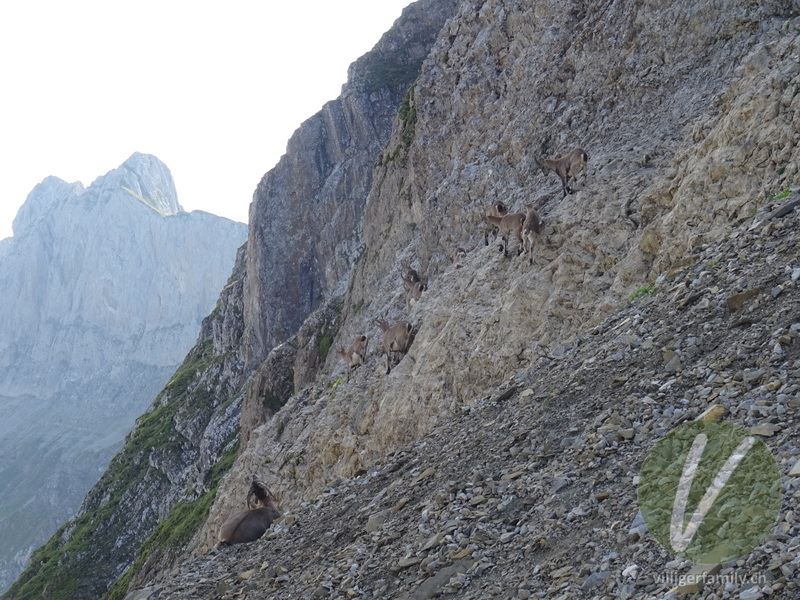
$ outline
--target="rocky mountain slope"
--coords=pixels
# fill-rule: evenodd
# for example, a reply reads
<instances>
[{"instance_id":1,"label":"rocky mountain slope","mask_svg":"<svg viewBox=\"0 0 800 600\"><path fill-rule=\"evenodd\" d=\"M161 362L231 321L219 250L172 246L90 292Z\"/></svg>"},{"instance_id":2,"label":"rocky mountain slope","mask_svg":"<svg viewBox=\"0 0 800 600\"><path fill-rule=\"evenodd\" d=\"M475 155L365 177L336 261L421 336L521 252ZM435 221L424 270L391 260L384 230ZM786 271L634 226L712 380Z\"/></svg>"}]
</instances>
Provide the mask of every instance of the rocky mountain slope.
<instances>
[{"instance_id":1,"label":"rocky mountain slope","mask_svg":"<svg viewBox=\"0 0 800 600\"><path fill-rule=\"evenodd\" d=\"M324 106L321 111L302 124L289 141L286 153L275 168L266 174L258 185L250 208L251 230L248 240L245 318L247 324L244 343L249 366L258 365L275 346L296 333L308 315L333 295L342 293L346 289L349 273L363 243L361 234L364 206L372 184L372 169L387 141L398 106L419 73L420 67L445 20L455 11L456 0L424 0L407 9L371 52L354 62L348 70L348 80L340 97Z\"/></svg>"},{"instance_id":2,"label":"rocky mountain slope","mask_svg":"<svg viewBox=\"0 0 800 600\"><path fill-rule=\"evenodd\" d=\"M373 357L350 385L341 385L315 410L283 410L259 429L264 413L242 427L255 430L231 478L262 471L290 507L323 491L334 481L367 470L518 371L533 368L590 325L599 322L634 292L688 257L700 245L724 238L733 228L752 219L761 203L793 184L797 176L796 115L797 39L791 3L733 4L723 11L708 3L658 7L643 3L606 3L596 10L567 9L557 3L538 2L533 10L507 2L461 2L458 14L445 26L414 87L410 110L399 114L392 137L376 167L364 217L364 248L340 305L334 347L348 344L357 333L370 335ZM517 211L534 204L546 221L532 268L526 259L501 260L494 246L484 247L481 216L498 197ZM378 361L380 333L373 320L384 313L392 320L410 318L418 330L408 358L384 378ZM579 143L588 151L590 165L575 194L563 198L557 178L534 167L541 156L557 154ZM283 345L273 352L278 369L266 362L247 397L254 406L278 388L289 350ZM427 279L429 290L410 313L406 308L399 272L406 259ZM294 383L305 378L314 338L302 331L292 343ZM209 548L218 525L240 501L238 493L222 491L201 545ZM336 381L344 371L337 355L328 354L320 381ZM449 260L456 245L469 251L460 269ZM259 414L244 402L243 415ZM705 23L697 31L686 24Z\"/></svg>"},{"instance_id":3,"label":"rocky mountain slope","mask_svg":"<svg viewBox=\"0 0 800 600\"><path fill-rule=\"evenodd\" d=\"M676 267L596 326L584 328L572 343L557 347L535 367L518 371L495 387L461 405L420 439L401 447L356 477L334 481L325 491L288 506L282 520L257 543L209 550L129 598L156 600L207 598L466 598L674 598L678 591L702 590L701 598L795 598L800 591L800 462L798 418L800 414L800 255L800 213L796 210L780 217L761 215L716 243L699 246L682 267ZM644 458L656 442L676 426L698 418L711 408L756 434L766 443L781 471L783 504L774 532L750 555L721 567L718 579L699 586L682 588L680 579L693 566L660 547L638 516L637 483ZM319 415L339 399L327 387L315 386L292 399L284 408L293 414ZM241 506L249 483L246 477L233 482ZM795 193L774 206L800 203Z\"/></svg>"},{"instance_id":4,"label":"rocky mountain slope","mask_svg":"<svg viewBox=\"0 0 800 600\"><path fill-rule=\"evenodd\" d=\"M786 476L795 458L794 242L792 220L761 219L797 179L800 52L797 2L580 2L462 0L444 22L376 157L355 229L341 229L333 249L319 228L272 239L286 229L286 205L299 214L324 214L334 230L350 211L342 201L324 204L314 190L342 190L342 171L328 168L326 138L293 146L281 164L310 167L266 175L254 199L247 250L174 386L164 391L101 483L88 496L81 516L53 537L15 587L11 597L87 597L122 573L109 598L274 597L426 598L444 591L468 597L658 597L671 586L656 581L659 569L684 570L636 525L635 482L642 456L669 428L717 401L741 425L775 425L767 442ZM247 482L254 471L274 490L288 516L262 542L222 551L212 550L220 524L243 505ZM482 216L496 198L518 210L535 205L546 222L532 258L500 255L496 245L484 246ZM797 532L789 510L769 543L733 570L772 572L768 589L743 592L793 597ZM417 333L409 354L386 376L375 318L411 319ZM562 197L560 181L536 165L579 144L588 152L589 166L572 195ZM363 333L370 337L370 356L348 381L335 349ZM407 308L399 273L404 260L419 271L429 287L412 310ZM769 288L742 305L753 317L732 318L726 301L757 287ZM793 508L797 484L786 482L784 501ZM404 18L442 2L412 4ZM467 253L457 266L449 258L458 245ZM738 340L733 364L727 340ZM88 539L103 541L87 552Z\"/></svg>"},{"instance_id":5,"label":"rocky mountain slope","mask_svg":"<svg viewBox=\"0 0 800 600\"><path fill-rule=\"evenodd\" d=\"M154 157L136 153L120 167L99 178L88 188L49 176L31 192L14 221L14 237L4 240L0 270L0 536L4 542L0 555L0 590L9 586L23 568L30 554L76 511L87 491L98 479L137 418L152 401L195 342L202 317L207 315L229 274L238 248L246 237L247 226L205 213L182 212L168 168Z\"/></svg>"}]
</instances>

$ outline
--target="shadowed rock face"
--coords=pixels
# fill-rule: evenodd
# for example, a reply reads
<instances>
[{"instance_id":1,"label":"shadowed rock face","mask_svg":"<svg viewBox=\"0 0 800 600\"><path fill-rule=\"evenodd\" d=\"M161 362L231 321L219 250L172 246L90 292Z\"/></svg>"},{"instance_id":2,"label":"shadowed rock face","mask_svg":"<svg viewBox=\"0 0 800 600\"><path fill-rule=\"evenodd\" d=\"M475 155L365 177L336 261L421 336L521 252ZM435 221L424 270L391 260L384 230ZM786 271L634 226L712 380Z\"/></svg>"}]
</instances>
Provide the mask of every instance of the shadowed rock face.
<instances>
[{"instance_id":1,"label":"shadowed rock face","mask_svg":"<svg viewBox=\"0 0 800 600\"><path fill-rule=\"evenodd\" d=\"M246 237L246 225L201 212L186 213L180 208L169 169L154 156L138 154L88 187L49 176L31 192L14 221L14 237L4 240L0 265L0 539L0 589L5 589L22 569L31 551L74 513L139 416L172 375L196 339L202 318L208 314L228 276L237 250Z\"/></svg>"},{"instance_id":2,"label":"shadowed rock face","mask_svg":"<svg viewBox=\"0 0 800 600\"><path fill-rule=\"evenodd\" d=\"M392 121L444 21L455 12L455 0L423 0L406 8L401 17L371 52L352 64L341 96L305 122L290 139L286 154L258 185L250 210L245 317L248 360L252 363L262 360L272 348L296 332L306 317L327 297L346 284L346 276L360 252L360 227L364 205L372 183L372 170L389 137Z\"/></svg>"}]
</instances>

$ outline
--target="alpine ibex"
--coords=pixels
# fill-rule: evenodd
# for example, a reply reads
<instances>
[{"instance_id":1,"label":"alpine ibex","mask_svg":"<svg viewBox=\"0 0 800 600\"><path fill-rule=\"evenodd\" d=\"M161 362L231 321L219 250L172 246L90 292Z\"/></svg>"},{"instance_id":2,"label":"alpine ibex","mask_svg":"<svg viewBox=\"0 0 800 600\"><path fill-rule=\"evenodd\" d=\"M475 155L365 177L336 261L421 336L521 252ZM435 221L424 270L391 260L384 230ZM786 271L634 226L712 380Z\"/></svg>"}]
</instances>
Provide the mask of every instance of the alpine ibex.
<instances>
[{"instance_id":1,"label":"alpine ibex","mask_svg":"<svg viewBox=\"0 0 800 600\"><path fill-rule=\"evenodd\" d=\"M542 227L542 221L537 211L532 207L528 209L523 226L522 234L525 241L525 250L528 254L529 258L529 264L533 265L533 249L536 238L540 232Z\"/></svg>"},{"instance_id":2,"label":"alpine ibex","mask_svg":"<svg viewBox=\"0 0 800 600\"><path fill-rule=\"evenodd\" d=\"M562 188L564 197L574 191L569 185L570 179L575 179L578 174L584 169L588 161L588 156L584 150L580 148L576 148L558 159L546 159L539 165L546 175L549 169L555 171L562 181Z\"/></svg>"},{"instance_id":3,"label":"alpine ibex","mask_svg":"<svg viewBox=\"0 0 800 600\"><path fill-rule=\"evenodd\" d=\"M452 254L451 257L452 262L454 263L456 268L461 268L465 259L467 255L467 251L462 247L457 247ZM486 240L487 244L488 246L488 240Z\"/></svg>"},{"instance_id":4,"label":"alpine ibex","mask_svg":"<svg viewBox=\"0 0 800 600\"><path fill-rule=\"evenodd\" d=\"M256 498L255 507L257 507L259 502L263 505L266 506L273 502L274 500L270 491L260 478L254 473L251 477L251 484L247 494L246 503L248 508L252 508L252 499Z\"/></svg>"},{"instance_id":5,"label":"alpine ibex","mask_svg":"<svg viewBox=\"0 0 800 600\"><path fill-rule=\"evenodd\" d=\"M348 366L348 371L347 380L349 381L352 371L358 366L365 363L368 343L368 337L362 334L355 337L353 343L346 349L339 347L337 352Z\"/></svg>"},{"instance_id":6,"label":"alpine ibex","mask_svg":"<svg viewBox=\"0 0 800 600\"><path fill-rule=\"evenodd\" d=\"M490 216L500 218L508 214L508 210L506 206L502 201L496 200L492 204L490 209L486 216ZM485 245L489 246L488 238L490 234L494 234L495 241L498 233L498 227L492 224L487 220L487 226L484 232L484 237Z\"/></svg>"},{"instance_id":7,"label":"alpine ibex","mask_svg":"<svg viewBox=\"0 0 800 600\"><path fill-rule=\"evenodd\" d=\"M402 261L401 264L402 271L401 276L406 291L410 291L415 284L421 281L421 279L418 273L415 269L411 268L405 261Z\"/></svg>"},{"instance_id":8,"label":"alpine ibex","mask_svg":"<svg viewBox=\"0 0 800 600\"><path fill-rule=\"evenodd\" d=\"M522 234L524 222L526 217L525 213L509 213L501 217L497 217L492 215L486 215L485 219L489 225L496 227L499 231L502 237L503 243L502 248L504 256L508 256L508 243L509 237L512 233L518 240L518 249L517 256L523 252L523 238Z\"/></svg>"},{"instance_id":9,"label":"alpine ibex","mask_svg":"<svg viewBox=\"0 0 800 600\"><path fill-rule=\"evenodd\" d=\"M408 310L411 310L416 303L420 298L422 293L427 290L426 284L421 281L418 281L408 290L406 300Z\"/></svg>"},{"instance_id":10,"label":"alpine ibex","mask_svg":"<svg viewBox=\"0 0 800 600\"><path fill-rule=\"evenodd\" d=\"M400 321L390 326L386 320L382 318L375 321L383 332L383 351L386 355L387 359L387 369L386 374L390 374L392 355L398 353L404 355L407 353L413 341L413 325L407 321Z\"/></svg>"},{"instance_id":11,"label":"alpine ibex","mask_svg":"<svg viewBox=\"0 0 800 600\"><path fill-rule=\"evenodd\" d=\"M252 497L257 498L256 507L260 501L263 506L234 513L221 527L219 533L219 546L224 546L255 541L263 535L271 525L274 520L280 517L280 513L274 503L274 498L264 483L254 474L252 478L251 486L247 498L247 504L250 508Z\"/></svg>"},{"instance_id":12,"label":"alpine ibex","mask_svg":"<svg viewBox=\"0 0 800 600\"><path fill-rule=\"evenodd\" d=\"M252 542L260 538L281 514L272 506L240 511L233 514L220 528L218 545L222 547L242 543Z\"/></svg>"}]
</instances>

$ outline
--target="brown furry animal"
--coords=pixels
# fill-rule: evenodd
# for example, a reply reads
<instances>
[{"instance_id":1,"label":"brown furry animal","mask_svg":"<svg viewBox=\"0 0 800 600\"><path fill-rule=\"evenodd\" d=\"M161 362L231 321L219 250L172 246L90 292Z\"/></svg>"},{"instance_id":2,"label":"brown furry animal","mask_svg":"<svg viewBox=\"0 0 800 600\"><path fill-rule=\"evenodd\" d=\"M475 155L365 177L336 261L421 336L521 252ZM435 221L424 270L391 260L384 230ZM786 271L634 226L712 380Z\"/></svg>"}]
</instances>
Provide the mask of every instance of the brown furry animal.
<instances>
[{"instance_id":1,"label":"brown furry animal","mask_svg":"<svg viewBox=\"0 0 800 600\"><path fill-rule=\"evenodd\" d=\"M543 223L537 211L531 207L528 210L523 226L522 234L525 242L525 250L528 254L529 258L529 264L533 265L533 250L536 238L537 238L541 230Z\"/></svg>"},{"instance_id":2,"label":"brown furry animal","mask_svg":"<svg viewBox=\"0 0 800 600\"><path fill-rule=\"evenodd\" d=\"M239 511L231 515L220 528L218 545L222 547L237 544L251 542L260 538L269 528L274 520L280 517L280 513L274 504L275 499L267 487L256 474L253 474L246 501L249 510ZM257 508L250 508L254 497ZM258 507L259 502L262 506Z\"/></svg>"},{"instance_id":3,"label":"brown furry animal","mask_svg":"<svg viewBox=\"0 0 800 600\"><path fill-rule=\"evenodd\" d=\"M426 284L421 281L418 281L408 290L406 300L408 310L411 310L418 300L420 299L423 292L427 291Z\"/></svg>"},{"instance_id":4,"label":"brown furry animal","mask_svg":"<svg viewBox=\"0 0 800 600\"><path fill-rule=\"evenodd\" d=\"M349 381L352 371L357 367L365 362L366 358L368 343L368 337L362 334L357 336L351 345L346 349L339 347L337 351L343 361L347 364L348 368L347 381Z\"/></svg>"},{"instance_id":5,"label":"brown furry animal","mask_svg":"<svg viewBox=\"0 0 800 600\"><path fill-rule=\"evenodd\" d=\"M390 326L385 319L379 319L375 322L383 332L383 350L386 354L387 358L387 369L386 374L390 374L392 354L398 354L405 355L408 351L414 339L413 326L409 321L400 321Z\"/></svg>"},{"instance_id":6,"label":"brown furry animal","mask_svg":"<svg viewBox=\"0 0 800 600\"><path fill-rule=\"evenodd\" d=\"M236 512L221 526L219 534L219 546L223 547L236 544L252 542L260 538L269 528L274 520L281 515L274 506L257 508Z\"/></svg>"},{"instance_id":7,"label":"brown furry animal","mask_svg":"<svg viewBox=\"0 0 800 600\"><path fill-rule=\"evenodd\" d=\"M404 261L401 264L401 277L404 287L407 292L413 288L415 284L421 281L421 278L416 270L412 268Z\"/></svg>"},{"instance_id":8,"label":"brown furry animal","mask_svg":"<svg viewBox=\"0 0 800 600\"><path fill-rule=\"evenodd\" d=\"M588 156L584 150L580 148L575 148L560 158L544 160L541 165L542 171L546 174L548 170L554 170L561 180L562 184L563 196L570 194L574 191L569 185L570 178L574 180L579 173L584 169L588 161Z\"/></svg>"},{"instance_id":9,"label":"brown furry animal","mask_svg":"<svg viewBox=\"0 0 800 600\"><path fill-rule=\"evenodd\" d=\"M501 218L507 214L508 214L508 210L506 206L502 201L497 200L492 203L490 210L486 213L485 217L494 217ZM488 237L492 234L494 235L494 239L496 241L499 229L497 225L485 218L486 228L484 231L484 238L485 246L489 245Z\"/></svg>"},{"instance_id":10,"label":"brown furry animal","mask_svg":"<svg viewBox=\"0 0 800 600\"><path fill-rule=\"evenodd\" d=\"M246 501L248 508L252 508L254 506L250 503L255 496L256 500L255 506L257 507L259 502L265 507L270 505L275 501L271 493L265 484L260 479L257 474L253 473L252 476L250 489L249 489Z\"/></svg>"},{"instance_id":11,"label":"brown furry animal","mask_svg":"<svg viewBox=\"0 0 800 600\"><path fill-rule=\"evenodd\" d=\"M504 256L508 256L508 244L510 235L514 235L518 241L518 249L517 256L523 252L523 239L522 235L523 227L526 217L526 213L510 213L501 217L497 217L490 215L486 215L485 219L488 224L497 228L502 238L502 249Z\"/></svg>"}]
</instances>

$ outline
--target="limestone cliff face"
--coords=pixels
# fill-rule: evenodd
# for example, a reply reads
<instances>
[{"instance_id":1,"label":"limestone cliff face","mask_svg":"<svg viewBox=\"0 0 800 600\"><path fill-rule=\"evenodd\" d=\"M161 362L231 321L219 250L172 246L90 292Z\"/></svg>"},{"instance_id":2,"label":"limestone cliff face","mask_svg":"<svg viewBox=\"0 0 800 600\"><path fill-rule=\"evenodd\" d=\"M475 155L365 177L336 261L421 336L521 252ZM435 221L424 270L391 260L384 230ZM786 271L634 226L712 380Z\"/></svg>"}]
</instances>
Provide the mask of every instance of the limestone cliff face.
<instances>
[{"instance_id":1,"label":"limestone cliff face","mask_svg":"<svg viewBox=\"0 0 800 600\"><path fill-rule=\"evenodd\" d=\"M306 121L289 140L285 156L259 183L250 209L246 301L246 342L251 365L263 360L272 348L295 333L308 315L333 293L343 291L348 274L361 246L360 232L364 205L372 183L372 169L390 134L392 121L405 94L419 72L419 68L444 21L455 10L456 0L424 0L409 6L372 51L351 65L341 96L325 105L321 111Z\"/></svg>"},{"instance_id":2,"label":"limestone cliff face","mask_svg":"<svg viewBox=\"0 0 800 600\"><path fill-rule=\"evenodd\" d=\"M204 213L182 212L168 168L155 157L135 153L130 159L86 188L50 176L33 190L14 221L14 236L6 241L0 272L0 508L0 536L5 541L0 552L0 589L5 589L22 569L30 553L75 512L88 489L96 482L134 423L176 369L196 339L202 318L208 314L230 272L237 248L246 238L246 225Z\"/></svg>"},{"instance_id":3,"label":"limestone cliff face","mask_svg":"<svg viewBox=\"0 0 800 600\"><path fill-rule=\"evenodd\" d=\"M796 2L711 4L679 1L666 6L644 2L564 3L542 1L531 6L500 0L460 2L458 14L445 26L423 68L407 108L396 117L392 135L373 174L363 219L364 250L344 298L341 324L334 344L346 345L359 332L371 336L371 357L350 384L329 385L344 373L338 357L329 355L319 383L298 392L274 418L258 428L230 475L230 490L241 489L249 472L260 472L290 507L319 493L338 480L378 465L388 453L421 436L454 411L494 392L517 373L546 362L640 288L748 220L774 195L796 182L798 158L797 34L786 20L799 9ZM546 221L530 267L526 257L504 259L493 245L484 248L481 216L496 198L518 211L534 205ZM409 355L386 377L377 354L381 334L372 321L382 313L393 319L410 318L419 330ZM563 198L557 176L541 172L536 162L581 145L589 154L589 165L574 194ZM428 280L429 290L411 312L406 309L398 272L404 258ZM206 544L238 499L224 487L206 530ZM460 269L448 260L457 245L468 251Z\"/></svg>"}]
</instances>

